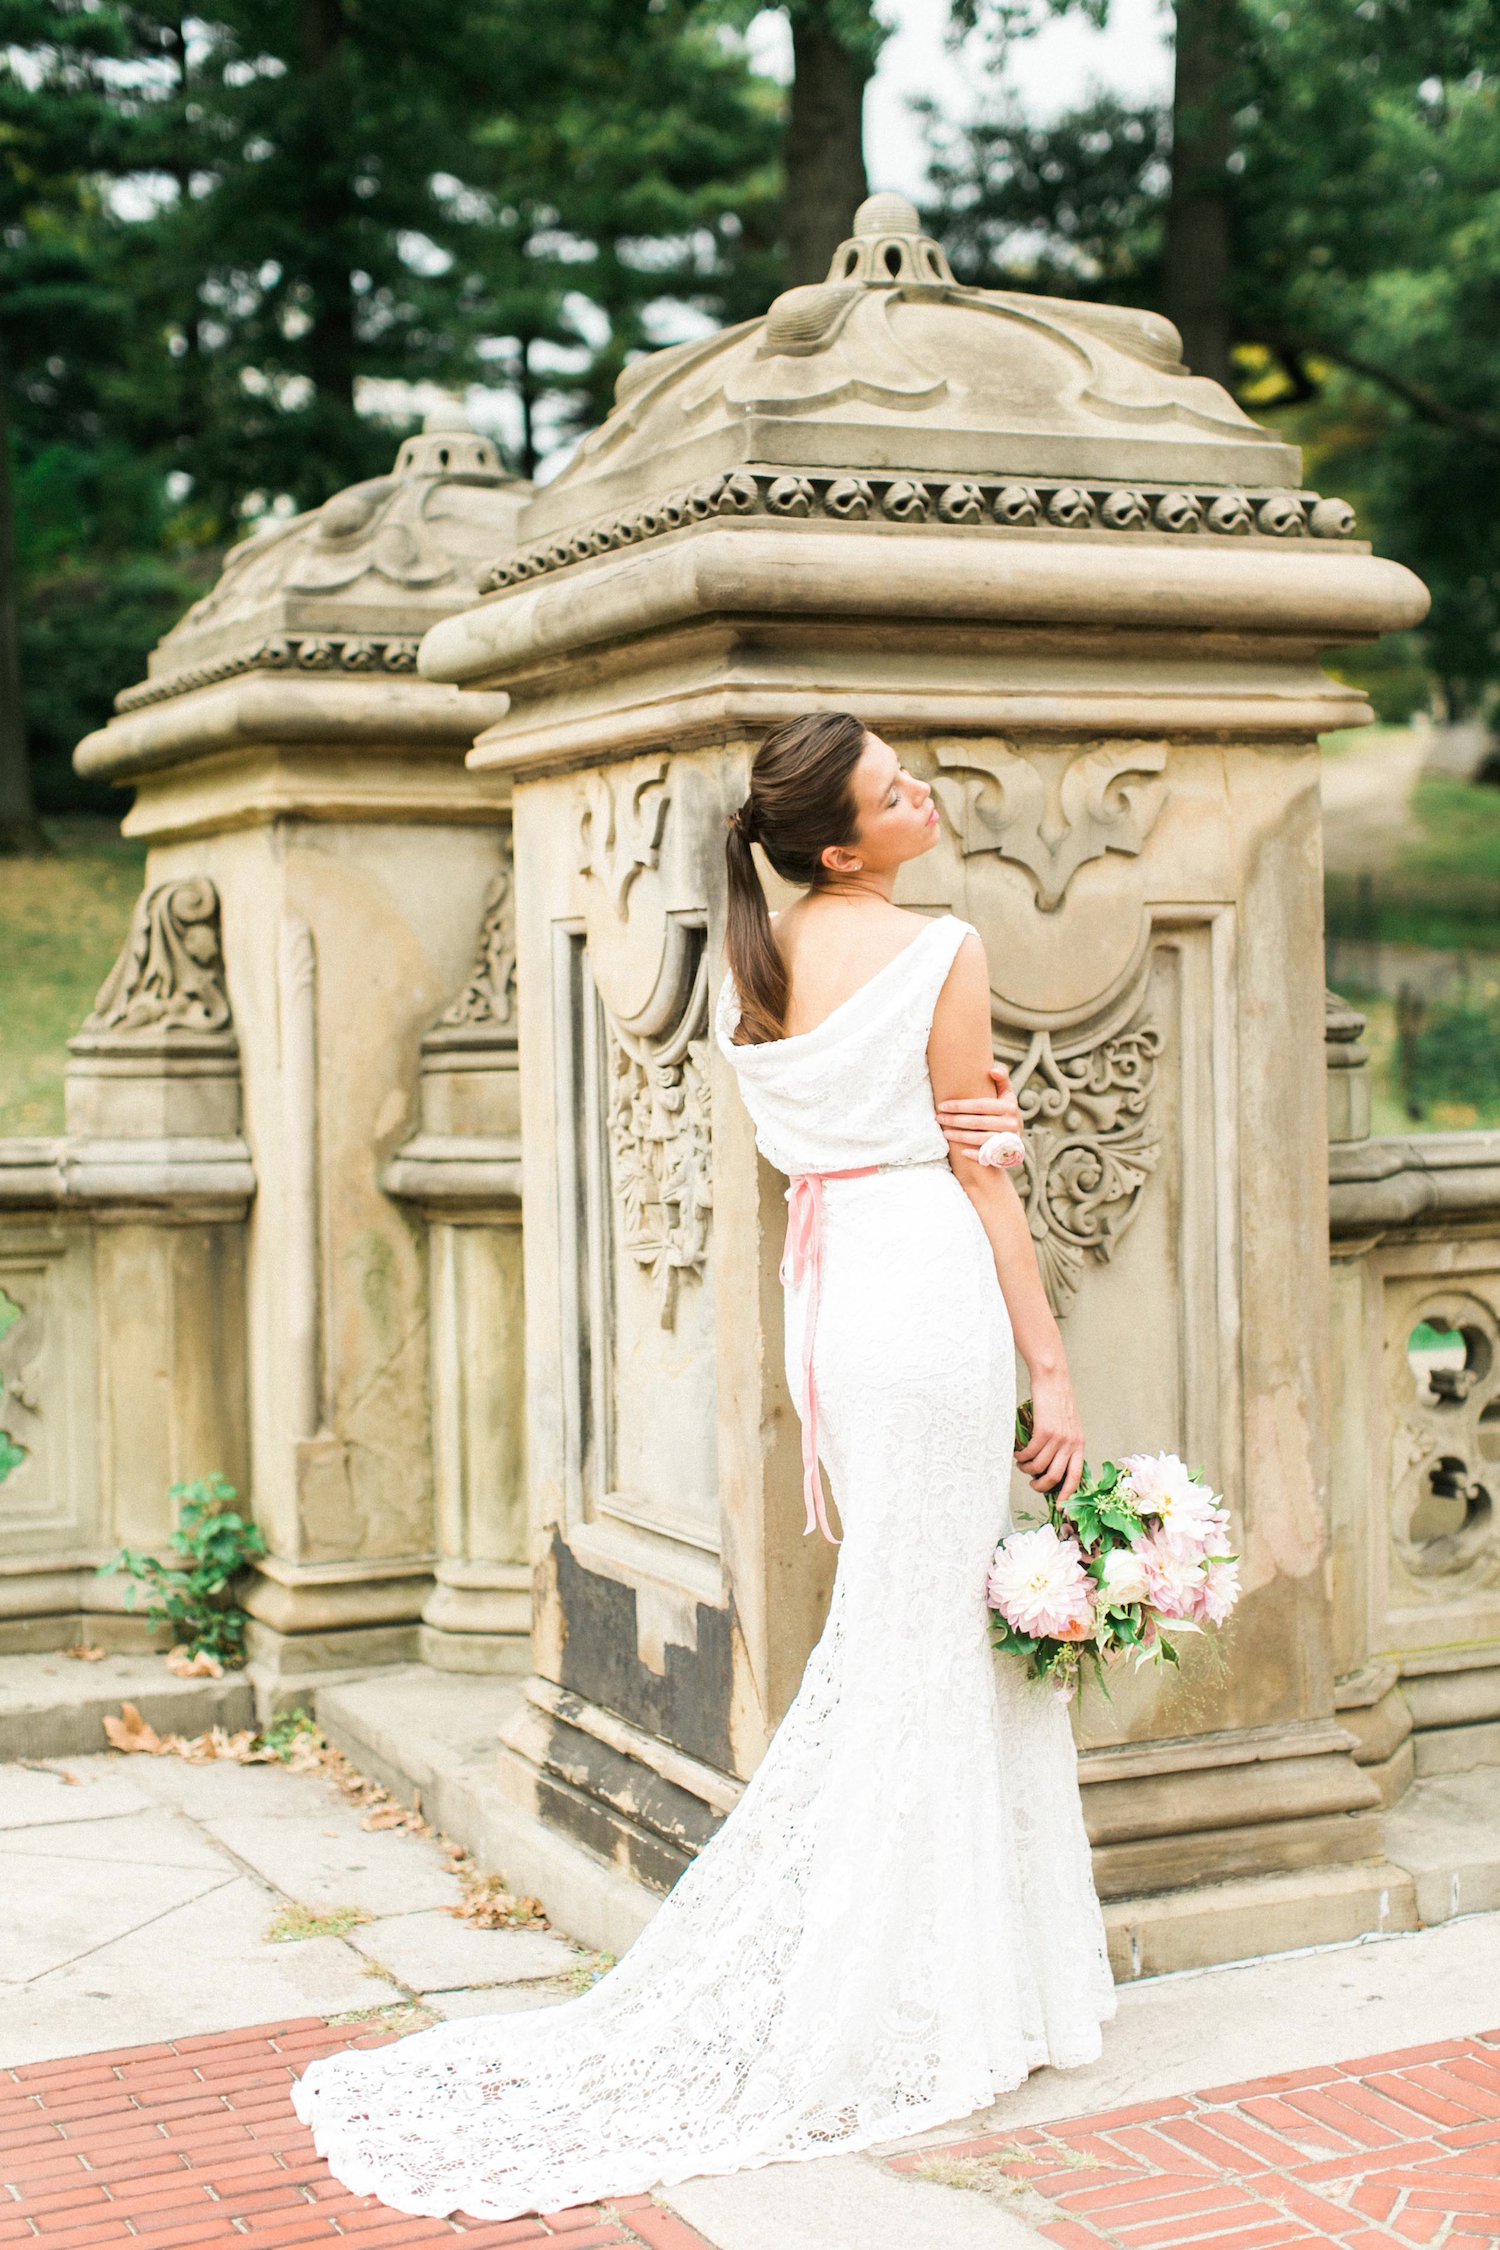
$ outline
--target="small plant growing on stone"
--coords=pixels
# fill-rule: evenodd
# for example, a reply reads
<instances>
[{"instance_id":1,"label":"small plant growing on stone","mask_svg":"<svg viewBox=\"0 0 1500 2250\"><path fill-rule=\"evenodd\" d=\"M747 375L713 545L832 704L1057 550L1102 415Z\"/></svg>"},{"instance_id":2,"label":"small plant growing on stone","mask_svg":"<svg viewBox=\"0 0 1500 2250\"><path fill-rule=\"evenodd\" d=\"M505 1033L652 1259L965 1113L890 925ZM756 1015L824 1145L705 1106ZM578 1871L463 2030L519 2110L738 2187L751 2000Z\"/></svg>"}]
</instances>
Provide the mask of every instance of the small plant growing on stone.
<instances>
[{"instance_id":1,"label":"small plant growing on stone","mask_svg":"<svg viewBox=\"0 0 1500 2250\"><path fill-rule=\"evenodd\" d=\"M172 1485L168 1496L178 1504L178 1525L169 1542L183 1562L174 1568L153 1555L126 1547L99 1571L99 1576L124 1572L133 1582L127 1590L127 1607L134 1607L138 1583L151 1590L146 1619L152 1627L168 1625L191 1657L205 1652L223 1664L237 1664L243 1656L246 1613L228 1600L231 1583L250 1561L266 1552L265 1540L258 1527L227 1505L237 1498L236 1490L218 1472L207 1478Z\"/></svg>"}]
</instances>

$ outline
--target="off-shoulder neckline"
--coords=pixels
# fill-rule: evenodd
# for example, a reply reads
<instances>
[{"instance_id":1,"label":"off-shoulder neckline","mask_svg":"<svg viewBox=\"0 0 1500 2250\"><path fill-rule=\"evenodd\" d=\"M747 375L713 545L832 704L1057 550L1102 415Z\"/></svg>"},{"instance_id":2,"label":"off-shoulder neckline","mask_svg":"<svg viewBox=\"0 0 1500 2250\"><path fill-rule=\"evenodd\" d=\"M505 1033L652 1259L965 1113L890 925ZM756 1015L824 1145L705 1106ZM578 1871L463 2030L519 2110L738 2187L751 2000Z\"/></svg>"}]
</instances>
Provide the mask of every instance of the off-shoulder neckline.
<instances>
[{"instance_id":1,"label":"off-shoulder neckline","mask_svg":"<svg viewBox=\"0 0 1500 2250\"><path fill-rule=\"evenodd\" d=\"M950 913L927 919L924 927L886 963L815 1025L800 1033L785 1035L780 1040L756 1042L752 1045L735 1045L735 1057L780 1051L816 1038L842 1015L868 994L915 951L933 931L958 923L959 918Z\"/></svg>"}]
</instances>

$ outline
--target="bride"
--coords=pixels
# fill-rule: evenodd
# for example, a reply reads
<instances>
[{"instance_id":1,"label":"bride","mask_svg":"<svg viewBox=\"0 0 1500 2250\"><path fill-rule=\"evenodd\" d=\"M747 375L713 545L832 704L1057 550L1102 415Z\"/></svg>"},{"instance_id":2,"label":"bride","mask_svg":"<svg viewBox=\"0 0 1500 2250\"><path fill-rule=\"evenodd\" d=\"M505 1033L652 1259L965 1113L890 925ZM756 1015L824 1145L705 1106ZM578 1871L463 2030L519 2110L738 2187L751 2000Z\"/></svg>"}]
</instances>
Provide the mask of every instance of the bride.
<instances>
[{"instance_id":1,"label":"bride","mask_svg":"<svg viewBox=\"0 0 1500 2250\"><path fill-rule=\"evenodd\" d=\"M986 1095L992 1059L988 970L979 936L962 921L911 914L892 903L897 872L938 840L931 791L851 716L804 717L774 730L755 757L748 799L729 824L727 964L716 1029L769 1161L790 1176L786 1314L788 1379L802 1415L808 1521L830 1532L818 1461L827 1467L843 1535L829 1616L795 1699L738 1805L620 1963L585 1995L558 2008L448 2023L385 2048L315 2062L296 2086L295 2104L339 2181L409 2213L502 2219L768 2163L850 2152L967 2116L1041 2067L1092 2061L1114 2004L1065 1708L988 1647L984 1573L1009 1520L1015 1342L1030 1374L1034 1432L1018 1463L1038 1490L1077 1484L1083 1443L1061 1340L1041 1285L1025 1216L991 1135L1010 1110ZM751 847L806 895L772 921Z\"/></svg>"}]
</instances>

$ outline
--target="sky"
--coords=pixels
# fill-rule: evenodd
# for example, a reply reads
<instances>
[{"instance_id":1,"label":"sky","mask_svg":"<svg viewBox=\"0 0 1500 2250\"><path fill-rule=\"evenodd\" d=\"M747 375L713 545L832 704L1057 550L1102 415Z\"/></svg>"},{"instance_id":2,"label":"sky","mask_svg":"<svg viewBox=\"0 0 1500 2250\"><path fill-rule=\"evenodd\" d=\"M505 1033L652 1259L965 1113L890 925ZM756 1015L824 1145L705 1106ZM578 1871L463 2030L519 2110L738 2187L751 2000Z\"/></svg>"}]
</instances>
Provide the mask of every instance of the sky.
<instances>
[{"instance_id":1,"label":"sky","mask_svg":"<svg viewBox=\"0 0 1500 2250\"><path fill-rule=\"evenodd\" d=\"M908 106L913 96L929 95L948 118L963 119L980 106L986 83L976 42L955 55L945 39L948 11L945 0L885 0L880 12L891 28L866 100L866 159L872 187L918 196L924 187L925 159L921 131ZM1032 116L1042 120L1082 100L1096 84L1135 101L1167 97L1171 86L1170 7L1162 0L1111 0L1107 30L1099 33L1077 18L1064 18L1013 48L1008 75ZM790 31L781 12L767 9L752 27L752 48L760 67L782 78L790 77Z\"/></svg>"}]
</instances>

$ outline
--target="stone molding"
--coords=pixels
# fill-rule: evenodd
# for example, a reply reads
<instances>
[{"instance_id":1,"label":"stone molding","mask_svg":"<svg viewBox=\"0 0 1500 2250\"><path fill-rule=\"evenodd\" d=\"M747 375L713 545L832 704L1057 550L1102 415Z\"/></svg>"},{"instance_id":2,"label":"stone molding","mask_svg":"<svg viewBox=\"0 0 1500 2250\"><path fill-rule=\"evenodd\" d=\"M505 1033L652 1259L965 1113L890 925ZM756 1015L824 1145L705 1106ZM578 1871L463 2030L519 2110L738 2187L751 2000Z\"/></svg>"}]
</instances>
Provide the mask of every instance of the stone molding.
<instances>
[{"instance_id":1,"label":"stone molding","mask_svg":"<svg viewBox=\"0 0 1500 2250\"><path fill-rule=\"evenodd\" d=\"M1148 533L1249 539L1257 547L1302 537L1347 541L1356 531L1355 511L1344 500L1272 487L1247 490L1019 479L1000 476L953 477L885 472L798 472L759 466L735 469L624 512L614 511L542 545L495 561L478 578L480 595L511 587L710 519L815 519L842 524L883 521L907 529L1057 533Z\"/></svg>"},{"instance_id":2,"label":"stone molding","mask_svg":"<svg viewBox=\"0 0 1500 2250\"><path fill-rule=\"evenodd\" d=\"M97 1217L117 1208L124 1217L151 1216L184 1224L242 1220L256 1191L256 1175L248 1145L238 1137L105 1140L64 1137L49 1139L0 1141L0 1210L39 1209L88 1211Z\"/></svg>"},{"instance_id":3,"label":"stone molding","mask_svg":"<svg viewBox=\"0 0 1500 2250\"><path fill-rule=\"evenodd\" d=\"M618 641L639 644L652 633L753 615L762 630L794 620L799 632L854 618L908 636L917 631L1014 625L1148 633L1162 646L1209 629L1289 643L1276 657L1417 624L1428 608L1426 591L1406 569L1352 544L1311 540L1281 545L1225 538L1196 541L1001 533L966 541L948 524L927 538L856 537L845 527L763 521L736 527L717 519L650 555L612 554L540 583L519 586L435 626L424 640L418 665L425 679L489 687L534 681L527 698L553 693L553 660ZM1183 682L1159 717L1141 694L1114 690L1130 734L1179 729ZM1216 727L1235 724L1247 688L1212 683ZM925 682L911 719L948 728L941 695ZM1313 681L1280 730L1293 735L1307 726ZM1322 677L1319 691L1364 711L1362 699ZM797 710L818 699L802 678L787 684ZM500 763L481 737L473 764ZM1098 730L1098 722L1069 713L1066 723ZM1325 715L1315 727L1358 722ZM671 711L657 714L657 729L673 724ZM522 713L499 729L496 747Z\"/></svg>"},{"instance_id":4,"label":"stone molding","mask_svg":"<svg viewBox=\"0 0 1500 2250\"><path fill-rule=\"evenodd\" d=\"M309 633L277 635L235 655L151 678L116 695L114 709L123 715L250 672L301 671L318 674L415 673L420 637Z\"/></svg>"},{"instance_id":5,"label":"stone molding","mask_svg":"<svg viewBox=\"0 0 1500 2250\"><path fill-rule=\"evenodd\" d=\"M1407 1229L1428 1230L1464 1222L1493 1222L1500 1217L1500 1132L1467 1131L1445 1134L1382 1137L1334 1144L1330 1149L1330 1225L1333 1238L1371 1235L1375 1239Z\"/></svg>"}]
</instances>

